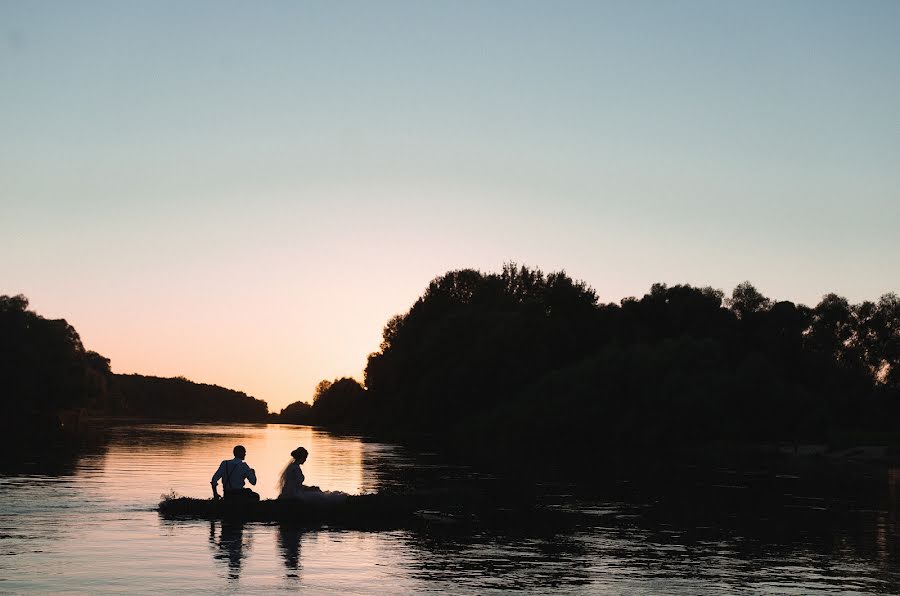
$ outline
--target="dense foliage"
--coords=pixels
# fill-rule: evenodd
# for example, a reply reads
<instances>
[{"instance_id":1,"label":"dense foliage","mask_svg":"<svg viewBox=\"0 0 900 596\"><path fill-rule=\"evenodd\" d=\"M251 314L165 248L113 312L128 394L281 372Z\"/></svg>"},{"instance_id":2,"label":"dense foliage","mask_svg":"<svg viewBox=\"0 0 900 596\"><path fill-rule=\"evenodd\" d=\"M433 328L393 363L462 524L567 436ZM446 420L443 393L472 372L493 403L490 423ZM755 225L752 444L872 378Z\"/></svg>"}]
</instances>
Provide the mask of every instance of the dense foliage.
<instances>
[{"instance_id":1,"label":"dense foliage","mask_svg":"<svg viewBox=\"0 0 900 596\"><path fill-rule=\"evenodd\" d=\"M265 421L268 412L266 402L249 396L245 393L209 384L195 383L182 377L165 378L132 374L134 375L115 375L115 386L122 403L121 413L134 417L191 421L241 421L246 422Z\"/></svg>"},{"instance_id":2,"label":"dense foliage","mask_svg":"<svg viewBox=\"0 0 900 596\"><path fill-rule=\"evenodd\" d=\"M28 300L23 296L4 296L0 297L0 397L6 421L18 425L24 420L55 415L60 411L90 407L102 408L107 405L110 375L109 360L98 354L85 349L76 330L63 319L47 319L28 309Z\"/></svg>"},{"instance_id":3,"label":"dense foliage","mask_svg":"<svg viewBox=\"0 0 900 596\"><path fill-rule=\"evenodd\" d=\"M426 432L514 449L543 442L597 446L723 440L821 439L838 430L895 430L900 401L900 299L892 293L876 301L854 305L831 293L813 308L763 297L750 283L741 283L727 299L718 289L656 284L642 298L626 298L619 304L598 304L594 290L560 272L547 275L538 270L508 264L499 274L460 269L436 278L406 314L392 318L385 327L380 350L370 356L365 373L366 391L348 417L373 430L404 433Z\"/></svg>"},{"instance_id":4,"label":"dense foliage","mask_svg":"<svg viewBox=\"0 0 900 596\"><path fill-rule=\"evenodd\" d=\"M278 415L277 422L293 424L313 424L311 413L312 405L304 401L297 401L282 409Z\"/></svg>"},{"instance_id":5,"label":"dense foliage","mask_svg":"<svg viewBox=\"0 0 900 596\"><path fill-rule=\"evenodd\" d=\"M4 410L3 425L18 432L58 430L68 420L77 420L82 412L163 419L233 421L262 421L267 415L266 403L238 392L211 385L193 383L183 378L169 379L136 375L113 375L107 358L85 349L76 330L64 320L46 319L28 309L28 300L22 295L12 297L0 295L0 396Z\"/></svg>"},{"instance_id":6,"label":"dense foliage","mask_svg":"<svg viewBox=\"0 0 900 596\"><path fill-rule=\"evenodd\" d=\"M354 379L344 377L333 381L322 380L316 388L312 405L301 401L293 403L281 411L278 419L282 422L301 424L315 424L336 427L342 426L349 427L356 426L360 421L360 413L364 411L367 404L365 389Z\"/></svg>"}]
</instances>

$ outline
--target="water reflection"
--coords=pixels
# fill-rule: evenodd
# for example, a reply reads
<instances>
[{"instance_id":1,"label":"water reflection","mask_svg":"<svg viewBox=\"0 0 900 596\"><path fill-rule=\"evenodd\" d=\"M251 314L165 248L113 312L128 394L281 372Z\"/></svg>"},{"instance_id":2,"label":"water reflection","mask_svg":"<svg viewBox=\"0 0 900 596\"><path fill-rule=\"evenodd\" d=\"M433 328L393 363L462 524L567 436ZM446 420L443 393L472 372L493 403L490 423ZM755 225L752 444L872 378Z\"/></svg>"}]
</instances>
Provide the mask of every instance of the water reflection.
<instances>
[{"instance_id":1,"label":"water reflection","mask_svg":"<svg viewBox=\"0 0 900 596\"><path fill-rule=\"evenodd\" d=\"M244 522L224 521L211 521L209 531L209 542L215 560L224 562L227 566L228 576L229 581L235 581L239 579L243 559L248 556L252 543L252 539L249 531L245 539Z\"/></svg>"},{"instance_id":2,"label":"water reflection","mask_svg":"<svg viewBox=\"0 0 900 596\"><path fill-rule=\"evenodd\" d=\"M283 524L278 527L277 541L279 554L282 558L286 573L287 578L300 578L300 559L301 541L303 536L303 532L298 526L287 524Z\"/></svg>"},{"instance_id":3,"label":"water reflection","mask_svg":"<svg viewBox=\"0 0 900 596\"><path fill-rule=\"evenodd\" d=\"M180 495L204 498L211 496L210 479L222 460L232 458L232 448L239 443L247 449L246 461L256 472L258 483L252 488L264 499L277 497L279 475L290 458L290 452L300 444L308 448L310 457L303 468L307 484L320 486L324 490L338 490L351 494L378 489L377 475L364 481L363 443L352 437L334 437L310 427L286 425L201 425L196 427L177 425L146 425L115 429L111 434L116 447L107 454L105 467L111 475L127 472L131 477L128 482L116 487L117 496L137 501L173 492Z\"/></svg>"},{"instance_id":4,"label":"water reflection","mask_svg":"<svg viewBox=\"0 0 900 596\"><path fill-rule=\"evenodd\" d=\"M551 592L557 590L570 591L572 587L587 585L591 582L591 568L599 559L597 551L589 552L585 537L576 533L568 535L529 536L526 529L520 528L513 535L483 532L472 535L461 535L448 528L430 528L427 533L416 533L410 536L408 547L417 553L412 564L416 574L433 582L442 582L456 586L457 590L474 593L488 589L512 589Z\"/></svg>"},{"instance_id":5,"label":"water reflection","mask_svg":"<svg viewBox=\"0 0 900 596\"><path fill-rule=\"evenodd\" d=\"M88 429L84 434L69 440L60 440L48 442L39 441L23 444L4 445L4 455L0 460L0 477L5 476L38 475L43 476L69 476L77 473L80 460L86 456L101 457L107 453L110 438L109 433L102 429Z\"/></svg>"},{"instance_id":6,"label":"water reflection","mask_svg":"<svg viewBox=\"0 0 900 596\"><path fill-rule=\"evenodd\" d=\"M473 472L429 454L414 454L400 447L331 435L306 427L243 425L145 425L113 429L106 444L55 460L39 453L23 455L29 470L58 470L62 475L37 476L28 471L0 478L0 592L110 591L197 592L252 588L267 593L302 588L311 592L371 592L382 585L393 592L445 591L479 593L499 587L538 592L794 593L900 593L899 468L836 466L831 462L747 462L739 467L705 467L670 461L655 467L599 470L596 485L520 478L518 483ZM160 520L153 508L160 493L172 489L184 495L207 497L211 473L237 442L245 445L264 497L274 497L277 474L297 444L310 449L310 461L304 468L309 483L347 492L410 488L478 491L480 510L474 515L435 516L404 529L382 532L305 531L291 525ZM518 512L534 505L561 515L522 517Z\"/></svg>"},{"instance_id":7,"label":"water reflection","mask_svg":"<svg viewBox=\"0 0 900 596\"><path fill-rule=\"evenodd\" d=\"M883 563L898 557L898 553L895 549L900 536L900 523L898 523L898 511L900 511L900 468L891 467L886 472L888 491L888 497L885 509L888 513L881 515L877 526L876 539L878 547L878 557Z\"/></svg>"}]
</instances>

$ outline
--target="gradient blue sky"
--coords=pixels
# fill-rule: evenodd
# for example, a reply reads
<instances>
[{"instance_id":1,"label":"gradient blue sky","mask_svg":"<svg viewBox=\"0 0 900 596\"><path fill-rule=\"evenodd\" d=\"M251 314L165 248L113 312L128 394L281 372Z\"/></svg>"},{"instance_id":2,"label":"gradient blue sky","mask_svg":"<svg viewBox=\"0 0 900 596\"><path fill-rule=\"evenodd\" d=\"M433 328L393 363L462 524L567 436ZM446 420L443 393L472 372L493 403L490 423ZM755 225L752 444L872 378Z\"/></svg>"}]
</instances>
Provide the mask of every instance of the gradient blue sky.
<instances>
[{"instance_id":1,"label":"gradient blue sky","mask_svg":"<svg viewBox=\"0 0 900 596\"><path fill-rule=\"evenodd\" d=\"M769 296L813 304L828 290L860 302L900 287L900 2L500 2L53 2L0 0L0 293L25 293L40 314L69 319L88 346L111 358L114 371L177 375L240 389L266 400L276 410L297 399L308 400L318 379L360 374L389 316L406 310L433 277L453 267L496 269L509 259L550 270L563 269L594 286L605 302L643 293L656 281L710 285L727 290L748 278Z\"/></svg>"}]
</instances>

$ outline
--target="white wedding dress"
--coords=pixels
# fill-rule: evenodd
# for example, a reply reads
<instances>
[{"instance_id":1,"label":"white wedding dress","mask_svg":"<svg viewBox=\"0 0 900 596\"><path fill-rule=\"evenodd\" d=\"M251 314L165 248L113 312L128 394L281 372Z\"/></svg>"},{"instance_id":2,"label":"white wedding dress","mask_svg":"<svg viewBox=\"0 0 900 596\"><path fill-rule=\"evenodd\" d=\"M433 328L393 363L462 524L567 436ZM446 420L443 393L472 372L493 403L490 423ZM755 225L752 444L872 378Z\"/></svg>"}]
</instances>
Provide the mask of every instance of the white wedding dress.
<instances>
[{"instance_id":1,"label":"white wedding dress","mask_svg":"<svg viewBox=\"0 0 900 596\"><path fill-rule=\"evenodd\" d=\"M346 500L349 494L338 491L322 491L317 488L309 487L303 485L305 478L300 466L292 460L282 474L279 499L293 499L312 504L338 504Z\"/></svg>"}]
</instances>

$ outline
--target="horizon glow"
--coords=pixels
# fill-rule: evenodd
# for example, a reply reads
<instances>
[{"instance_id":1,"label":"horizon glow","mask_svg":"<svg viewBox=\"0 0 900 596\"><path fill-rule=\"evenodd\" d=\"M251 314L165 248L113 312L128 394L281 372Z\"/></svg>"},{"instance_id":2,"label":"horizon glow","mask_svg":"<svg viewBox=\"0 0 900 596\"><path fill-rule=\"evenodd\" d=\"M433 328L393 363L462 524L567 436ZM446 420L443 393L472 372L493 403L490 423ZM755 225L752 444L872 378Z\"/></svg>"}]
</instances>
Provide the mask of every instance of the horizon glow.
<instances>
[{"instance_id":1,"label":"horizon glow","mask_svg":"<svg viewBox=\"0 0 900 596\"><path fill-rule=\"evenodd\" d=\"M271 412L310 398L319 380L361 375L389 317L407 310L434 276L467 267L496 272L508 260L585 280L606 303L644 294L654 282L709 285L727 292L746 279L769 297L813 305L832 290L855 303L900 289L900 44L900 4L895 2L627 3L606 2L368 3L110 2L0 2L0 182L1 294L26 294L33 310L48 318L65 318L78 330L86 347L111 358L114 372L177 376L236 389L267 401Z\"/></svg>"}]
</instances>

